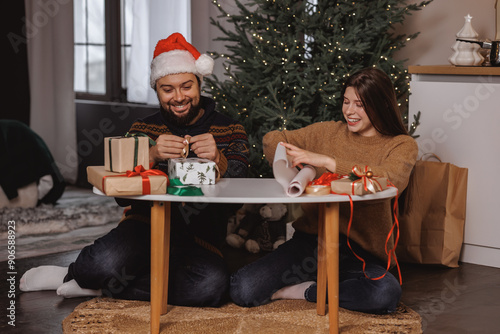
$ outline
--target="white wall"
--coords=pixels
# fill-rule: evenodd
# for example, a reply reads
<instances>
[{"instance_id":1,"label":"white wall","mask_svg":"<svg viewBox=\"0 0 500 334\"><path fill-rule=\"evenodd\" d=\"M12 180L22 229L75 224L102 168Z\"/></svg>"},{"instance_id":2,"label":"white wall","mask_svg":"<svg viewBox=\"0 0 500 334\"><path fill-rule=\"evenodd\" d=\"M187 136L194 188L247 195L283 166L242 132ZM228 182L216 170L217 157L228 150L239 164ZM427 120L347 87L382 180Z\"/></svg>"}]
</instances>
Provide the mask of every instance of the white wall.
<instances>
[{"instance_id":1,"label":"white wall","mask_svg":"<svg viewBox=\"0 0 500 334\"><path fill-rule=\"evenodd\" d=\"M220 13L213 3L208 0L191 0L192 16L191 15L192 25L192 43L201 53L205 52L214 51L221 53L225 52L225 46L226 42L214 41L214 39L221 35L220 29L210 24L210 17L212 17L219 22L221 20L217 17ZM228 13L238 13L239 11L233 0L218 0L218 1ZM222 81L224 70L222 64L222 59L215 60L214 74ZM231 25L224 22L224 27L231 28ZM240 0L240 2L244 3L249 0Z\"/></svg>"},{"instance_id":2,"label":"white wall","mask_svg":"<svg viewBox=\"0 0 500 334\"><path fill-rule=\"evenodd\" d=\"M419 36L414 40L410 41L407 46L396 54L396 59L408 59L407 65L439 65L448 64L448 58L452 53L451 47L455 40L455 35L462 27L465 21L464 17L468 14L473 15L472 25L478 33L480 38L493 40L495 36L495 0L435 0L421 11L413 12L405 21L403 26L395 27L398 33L410 34L420 32ZM212 51L224 52L224 42L215 42L212 40L220 34L218 29L209 23L209 16L216 17L219 13L211 1L203 0L191 0L192 6L192 42L201 52ZM222 6L230 12L237 12L236 6L232 0L219 0ZM216 64L215 72L218 76L223 73L219 60ZM249 0L242 0L243 4Z\"/></svg>"},{"instance_id":3,"label":"white wall","mask_svg":"<svg viewBox=\"0 0 500 334\"><path fill-rule=\"evenodd\" d=\"M422 111L421 122L417 130L420 153L434 153L443 160L468 169L466 214L463 245L461 256L461 261L500 268L500 228L498 216L498 206L500 202L497 190L500 186L500 179L484 177L493 166L498 166L500 162L498 147L500 140L500 114L497 109L500 102L500 76L486 76L481 79L473 75L462 76L458 75L417 75L413 74L410 85L412 92L409 106L410 120L417 112ZM444 238L449 241L454 240L449 233ZM448 198L453 200L453 194Z\"/></svg>"},{"instance_id":4,"label":"white wall","mask_svg":"<svg viewBox=\"0 0 500 334\"><path fill-rule=\"evenodd\" d=\"M415 40L408 42L407 46L397 53L396 59L408 59L407 65L449 65L448 59L453 53L451 47L455 41L455 36L463 26L465 22L464 16L470 14L473 18L471 22L473 27L479 35L480 39L495 40L495 4L496 0L434 0L421 11L415 12L405 20L404 25L398 28L397 32L408 34L416 32L420 32L420 34Z\"/></svg>"}]
</instances>

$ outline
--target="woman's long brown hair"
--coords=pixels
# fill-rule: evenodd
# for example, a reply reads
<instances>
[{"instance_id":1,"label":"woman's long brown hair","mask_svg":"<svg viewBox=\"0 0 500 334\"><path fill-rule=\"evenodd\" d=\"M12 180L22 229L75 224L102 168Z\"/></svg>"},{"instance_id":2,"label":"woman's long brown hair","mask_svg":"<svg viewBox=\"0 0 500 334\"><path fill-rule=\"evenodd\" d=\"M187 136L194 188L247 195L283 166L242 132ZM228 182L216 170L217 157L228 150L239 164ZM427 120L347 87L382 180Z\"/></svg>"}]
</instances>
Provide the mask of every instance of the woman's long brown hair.
<instances>
[{"instance_id":1,"label":"woman's long brown hair","mask_svg":"<svg viewBox=\"0 0 500 334\"><path fill-rule=\"evenodd\" d=\"M380 133L384 135L394 136L402 134L408 135L408 132L403 123L392 82L386 73L379 69L370 67L361 70L350 76L345 83L342 92L342 99L344 98L345 90L349 87L353 87L356 91L363 105L365 111L375 129Z\"/></svg>"}]
</instances>

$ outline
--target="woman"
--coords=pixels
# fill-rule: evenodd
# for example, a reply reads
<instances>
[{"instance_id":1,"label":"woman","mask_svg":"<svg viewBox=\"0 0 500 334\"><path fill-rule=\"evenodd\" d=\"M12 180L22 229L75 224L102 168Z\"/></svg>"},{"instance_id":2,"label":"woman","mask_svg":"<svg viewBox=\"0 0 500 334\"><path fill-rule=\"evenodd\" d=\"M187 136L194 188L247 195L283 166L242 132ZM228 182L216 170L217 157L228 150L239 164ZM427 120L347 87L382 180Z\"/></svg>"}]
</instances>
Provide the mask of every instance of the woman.
<instances>
[{"instance_id":1,"label":"woman","mask_svg":"<svg viewBox=\"0 0 500 334\"><path fill-rule=\"evenodd\" d=\"M307 164L317 167L317 177L328 171L343 175L351 172L353 166L369 166L375 175L386 177L402 192L406 187L419 150L416 143L404 127L397 104L394 88L390 79L383 71L373 68L366 68L349 77L342 91L343 104L342 109L345 121L316 123L301 129L290 131L273 131L263 136L264 154L269 161L273 162L275 149L278 142L285 146L294 166ZM348 247L346 234L350 215L350 203L342 203L340 207L340 264L339 303L340 307L363 312L381 314L395 311L401 295L401 288L397 279L389 272L383 276L386 271L388 258L385 252L386 240L393 223L391 200L355 202ZM317 293L316 285L318 240L317 235L317 206L313 204L302 205L303 213L294 223L295 232L293 238L268 255L242 268L231 276L230 294L235 303L242 306L257 306L276 299L304 299L315 302ZM365 260L366 266L363 273L362 262L355 257L353 251ZM388 242L388 250L395 244L392 237ZM378 281L371 279L382 276Z\"/></svg>"}]
</instances>

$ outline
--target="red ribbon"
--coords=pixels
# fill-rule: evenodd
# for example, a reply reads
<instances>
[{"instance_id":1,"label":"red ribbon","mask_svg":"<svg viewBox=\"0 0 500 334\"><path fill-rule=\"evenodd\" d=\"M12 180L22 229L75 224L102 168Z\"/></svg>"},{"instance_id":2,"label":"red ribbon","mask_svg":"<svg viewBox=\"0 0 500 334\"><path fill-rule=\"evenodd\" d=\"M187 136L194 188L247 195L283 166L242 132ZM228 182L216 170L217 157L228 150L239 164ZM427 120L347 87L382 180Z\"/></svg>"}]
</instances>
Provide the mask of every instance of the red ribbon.
<instances>
[{"instance_id":1,"label":"red ribbon","mask_svg":"<svg viewBox=\"0 0 500 334\"><path fill-rule=\"evenodd\" d=\"M341 178L342 177L338 174L337 173L325 172L319 178L309 182L309 185L322 185L331 186L331 182L337 180Z\"/></svg>"},{"instance_id":2,"label":"red ribbon","mask_svg":"<svg viewBox=\"0 0 500 334\"><path fill-rule=\"evenodd\" d=\"M168 178L168 176L163 172L159 170L155 169L153 169L145 170L143 166L141 165L137 165L139 166L134 167L134 171L127 171L126 174L127 177L141 176L142 178L142 186L143 192L142 190L143 195L151 193L151 189L149 176L154 175L162 175Z\"/></svg>"},{"instance_id":3,"label":"red ribbon","mask_svg":"<svg viewBox=\"0 0 500 334\"><path fill-rule=\"evenodd\" d=\"M350 201L350 216L347 231L347 242L348 246L352 252L363 264L362 269L366 278L373 280L378 280L384 277L390 269L391 258L393 258L398 270L400 284L402 284L402 277L400 267L395 252L399 239L399 223L397 217L398 191L397 191L393 207L394 222L390 231L389 232L385 242L385 251L388 257L388 261L386 271L385 273L378 277L373 278L368 276L365 271L366 263L364 259L355 253L350 244L349 237L352 225L353 213L353 203L351 195L346 193L338 194L348 196ZM369 183L372 187L378 188L373 185L372 181L377 182L379 191L381 188L377 180L371 180L375 176L370 177L366 176L366 172L371 171L369 167L365 165L365 172L361 172L357 166L354 166L352 170L355 175L362 179L352 182L353 185L352 194L354 194L354 182L363 182L366 191ZM326 172L317 179L310 182L309 185L330 185L332 181L337 180L348 176L341 177L336 173ZM397 227L394 243L394 247L392 249L388 249L388 243L391 237L394 233L395 227ZM388 183L397 190L397 189L388 179Z\"/></svg>"},{"instance_id":4,"label":"red ribbon","mask_svg":"<svg viewBox=\"0 0 500 334\"><path fill-rule=\"evenodd\" d=\"M357 180L356 180L352 182L352 193L354 196L355 188L355 184L361 182L362 182L364 190L373 193L375 193L382 190L382 187L378 181L379 180L376 180L374 175L370 176L367 176L367 173L371 171L370 167L366 166L365 165L364 172L360 170L358 166L357 165L352 168L352 173L361 179Z\"/></svg>"},{"instance_id":5,"label":"red ribbon","mask_svg":"<svg viewBox=\"0 0 500 334\"><path fill-rule=\"evenodd\" d=\"M128 171L124 174L114 175L108 175L103 177L102 182L103 193L104 192L105 178L111 176L111 177L124 176L128 177L141 176L142 178L142 195L146 195L151 193L151 188L149 176L155 176L153 175L163 176L167 177L167 186L168 184L168 175L163 172L157 169L153 169L145 170L142 165L137 165L139 166L134 167L134 171Z\"/></svg>"},{"instance_id":6,"label":"red ribbon","mask_svg":"<svg viewBox=\"0 0 500 334\"><path fill-rule=\"evenodd\" d=\"M394 222L387 236L385 243L385 252L388 256L388 260L386 269L385 273L378 277L373 278L368 276L365 271L366 263L364 259L360 256L355 253L350 244L349 238L350 230L352 225L353 209L353 202L350 194L340 194L349 196L350 202L350 217L347 230L347 242L348 246L352 252L363 264L363 272L366 278L373 280L378 280L384 277L390 269L391 259L394 259L398 272L400 285L402 285L402 277L400 268L395 252L399 239L399 223L397 217L398 193L397 191L394 202L393 209ZM395 226L397 229L396 236L394 242L394 246L392 249L388 249L388 243L391 237L394 233ZM391 187L397 188L389 181Z\"/></svg>"}]
</instances>

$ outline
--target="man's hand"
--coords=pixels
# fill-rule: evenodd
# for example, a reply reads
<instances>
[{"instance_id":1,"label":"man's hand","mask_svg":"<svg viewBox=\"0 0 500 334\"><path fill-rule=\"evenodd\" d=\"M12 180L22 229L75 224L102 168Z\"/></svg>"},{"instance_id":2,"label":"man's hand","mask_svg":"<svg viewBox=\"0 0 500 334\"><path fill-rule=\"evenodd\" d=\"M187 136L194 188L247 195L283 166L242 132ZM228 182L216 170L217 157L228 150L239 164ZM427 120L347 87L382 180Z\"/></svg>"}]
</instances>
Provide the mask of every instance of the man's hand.
<instances>
[{"instance_id":1,"label":"man's hand","mask_svg":"<svg viewBox=\"0 0 500 334\"><path fill-rule=\"evenodd\" d=\"M186 139L178 136L167 134L163 134L158 137L156 141L156 145L151 147L149 151L150 161L154 163L166 160L170 158L181 158L183 150L186 144Z\"/></svg>"},{"instance_id":2,"label":"man's hand","mask_svg":"<svg viewBox=\"0 0 500 334\"><path fill-rule=\"evenodd\" d=\"M201 134L193 137L187 136L186 137L189 141L190 146L190 150L194 152L199 158L204 158L213 161L217 164L220 158L220 154L217 148L216 143L214 139L212 134L204 133L206 134Z\"/></svg>"}]
</instances>

